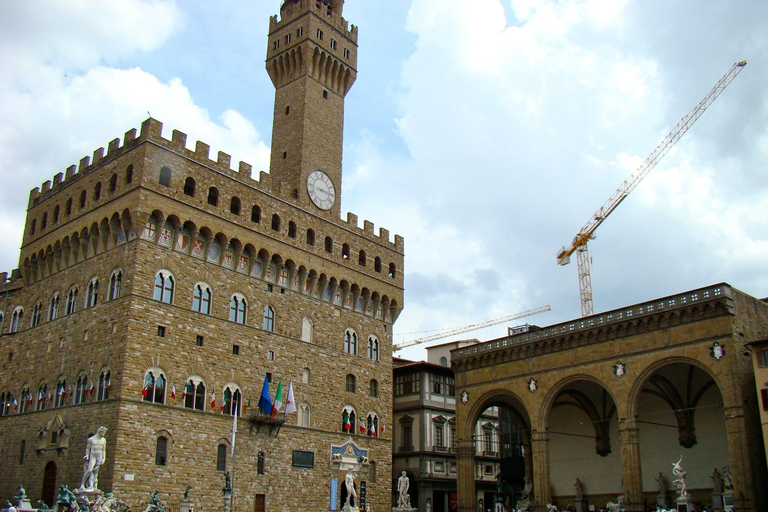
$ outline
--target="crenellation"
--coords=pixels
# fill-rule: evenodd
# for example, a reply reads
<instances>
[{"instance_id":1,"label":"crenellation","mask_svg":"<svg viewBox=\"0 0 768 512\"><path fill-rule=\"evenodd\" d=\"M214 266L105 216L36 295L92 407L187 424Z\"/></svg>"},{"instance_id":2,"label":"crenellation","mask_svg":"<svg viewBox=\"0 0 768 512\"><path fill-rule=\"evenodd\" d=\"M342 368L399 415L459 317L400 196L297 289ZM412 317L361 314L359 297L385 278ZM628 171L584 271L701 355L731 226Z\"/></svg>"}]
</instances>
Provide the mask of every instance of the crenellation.
<instances>
[{"instance_id":1,"label":"crenellation","mask_svg":"<svg viewBox=\"0 0 768 512\"><path fill-rule=\"evenodd\" d=\"M125 132L124 139L124 146L126 146L136 140L137 129L133 128Z\"/></svg>"},{"instance_id":2,"label":"crenellation","mask_svg":"<svg viewBox=\"0 0 768 512\"><path fill-rule=\"evenodd\" d=\"M77 166L75 165L70 165L66 170L66 176L65 181L70 179L75 175L77 170Z\"/></svg>"},{"instance_id":3,"label":"crenellation","mask_svg":"<svg viewBox=\"0 0 768 512\"><path fill-rule=\"evenodd\" d=\"M379 229L379 237L383 240L390 242L390 233L388 229L381 227Z\"/></svg>"},{"instance_id":4,"label":"crenellation","mask_svg":"<svg viewBox=\"0 0 768 512\"><path fill-rule=\"evenodd\" d=\"M395 235L395 247L398 252L402 253L404 250L404 240L402 236L400 235Z\"/></svg>"},{"instance_id":5,"label":"crenellation","mask_svg":"<svg viewBox=\"0 0 768 512\"><path fill-rule=\"evenodd\" d=\"M81 174L85 172L86 170L90 165L91 158L88 156L84 156L80 161L77 171L77 172Z\"/></svg>"},{"instance_id":6,"label":"crenellation","mask_svg":"<svg viewBox=\"0 0 768 512\"><path fill-rule=\"evenodd\" d=\"M93 156L92 162L94 166L99 164L104 158L104 153L105 149L104 147L100 147L94 151Z\"/></svg>"},{"instance_id":7,"label":"crenellation","mask_svg":"<svg viewBox=\"0 0 768 512\"><path fill-rule=\"evenodd\" d=\"M281 8L281 14L270 17L269 30L270 35L283 26L282 25L290 22L309 10L311 12L317 16L354 42L356 44L358 40L358 30L357 26L348 24L348 21L341 16L341 6L333 6L334 11L330 16L326 15L328 11L329 7L320 3L310 0L300 0L295 3L285 3Z\"/></svg>"},{"instance_id":8,"label":"crenellation","mask_svg":"<svg viewBox=\"0 0 768 512\"><path fill-rule=\"evenodd\" d=\"M357 228L358 226L358 216L355 214L351 212L347 212L347 223L353 227Z\"/></svg>"},{"instance_id":9,"label":"crenellation","mask_svg":"<svg viewBox=\"0 0 768 512\"><path fill-rule=\"evenodd\" d=\"M252 179L251 175L252 173L252 165L242 161L240 161L239 164L238 171L241 176L241 177L245 178Z\"/></svg>"},{"instance_id":10,"label":"crenellation","mask_svg":"<svg viewBox=\"0 0 768 512\"><path fill-rule=\"evenodd\" d=\"M271 176L268 172L260 171L259 176L258 182L262 185L263 190L270 190L272 187L272 183Z\"/></svg>"},{"instance_id":11,"label":"crenellation","mask_svg":"<svg viewBox=\"0 0 768 512\"><path fill-rule=\"evenodd\" d=\"M207 159L209 159L210 145L207 144L201 141L197 141L195 148L195 154L200 157Z\"/></svg>"},{"instance_id":12,"label":"crenellation","mask_svg":"<svg viewBox=\"0 0 768 512\"><path fill-rule=\"evenodd\" d=\"M42 186L42 190L41 193L44 193L49 191L51 187L51 181L49 180L45 182L44 182Z\"/></svg>"},{"instance_id":13,"label":"crenellation","mask_svg":"<svg viewBox=\"0 0 768 512\"><path fill-rule=\"evenodd\" d=\"M111 155L120 148L120 140L119 138L115 138L108 143L107 155Z\"/></svg>"},{"instance_id":14,"label":"crenellation","mask_svg":"<svg viewBox=\"0 0 768 512\"><path fill-rule=\"evenodd\" d=\"M158 140L162 138L162 133L163 123L150 117L143 122L141 126L140 138L143 139Z\"/></svg>"},{"instance_id":15,"label":"crenellation","mask_svg":"<svg viewBox=\"0 0 768 512\"><path fill-rule=\"evenodd\" d=\"M368 220L364 220L364 228L363 228L366 233L373 235L374 233L374 223Z\"/></svg>"},{"instance_id":16,"label":"crenellation","mask_svg":"<svg viewBox=\"0 0 768 512\"><path fill-rule=\"evenodd\" d=\"M178 149L185 149L186 147L187 134L175 129L172 132L172 144Z\"/></svg>"},{"instance_id":17,"label":"crenellation","mask_svg":"<svg viewBox=\"0 0 768 512\"><path fill-rule=\"evenodd\" d=\"M53 181L54 186L58 185L62 183L63 175L63 173L58 173L54 176Z\"/></svg>"},{"instance_id":18,"label":"crenellation","mask_svg":"<svg viewBox=\"0 0 768 512\"><path fill-rule=\"evenodd\" d=\"M231 165L231 156L223 151L219 151L217 157L217 164L227 170L231 170L230 163Z\"/></svg>"}]
</instances>

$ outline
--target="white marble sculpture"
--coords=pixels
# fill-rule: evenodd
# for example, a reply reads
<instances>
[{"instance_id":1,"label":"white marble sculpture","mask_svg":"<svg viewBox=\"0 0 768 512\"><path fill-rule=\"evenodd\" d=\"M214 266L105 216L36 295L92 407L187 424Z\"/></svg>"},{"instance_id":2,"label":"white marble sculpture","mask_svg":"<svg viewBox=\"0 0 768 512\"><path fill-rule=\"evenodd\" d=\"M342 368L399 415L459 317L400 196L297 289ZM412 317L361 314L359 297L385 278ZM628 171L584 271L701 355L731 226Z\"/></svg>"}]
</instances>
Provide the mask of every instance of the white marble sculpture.
<instances>
[{"instance_id":1,"label":"white marble sculpture","mask_svg":"<svg viewBox=\"0 0 768 512\"><path fill-rule=\"evenodd\" d=\"M676 463L672 463L673 467L672 472L676 479L673 482L677 489L679 494L678 498L687 498L689 495L685 481L686 473L681 466L682 454L680 458Z\"/></svg>"},{"instance_id":2,"label":"white marble sculpture","mask_svg":"<svg viewBox=\"0 0 768 512\"><path fill-rule=\"evenodd\" d=\"M406 473L406 471L402 471L401 475L398 479L397 483L398 497L398 508L410 508L410 498L408 493L410 485L409 479Z\"/></svg>"},{"instance_id":3,"label":"white marble sculpture","mask_svg":"<svg viewBox=\"0 0 768 512\"><path fill-rule=\"evenodd\" d=\"M106 440L103 435L108 431L106 427L100 426L94 435L88 438L86 445L86 450L83 458L84 462L84 471L79 491L98 490L98 473L105 460L106 454Z\"/></svg>"},{"instance_id":4,"label":"white marble sculpture","mask_svg":"<svg viewBox=\"0 0 768 512\"><path fill-rule=\"evenodd\" d=\"M344 484L347 494L346 501L343 510L353 510L357 509L357 494L355 488L355 477L354 468L350 468L347 472L344 479Z\"/></svg>"}]
</instances>

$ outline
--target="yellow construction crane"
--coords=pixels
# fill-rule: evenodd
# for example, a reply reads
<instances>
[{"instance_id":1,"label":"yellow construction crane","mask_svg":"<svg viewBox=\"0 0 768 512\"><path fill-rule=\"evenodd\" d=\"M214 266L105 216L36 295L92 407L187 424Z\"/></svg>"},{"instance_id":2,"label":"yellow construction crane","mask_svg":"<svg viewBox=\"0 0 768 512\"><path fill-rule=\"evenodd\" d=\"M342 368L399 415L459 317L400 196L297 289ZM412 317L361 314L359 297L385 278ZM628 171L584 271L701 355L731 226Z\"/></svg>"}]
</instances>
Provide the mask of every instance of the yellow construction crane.
<instances>
[{"instance_id":1,"label":"yellow construction crane","mask_svg":"<svg viewBox=\"0 0 768 512\"><path fill-rule=\"evenodd\" d=\"M451 336L465 332L476 330L494 325L521 318L530 316L547 311L551 310L550 305L540 307L515 314L480 323L465 326L440 332L432 335L404 342L397 344L393 344L393 351L398 351L403 348Z\"/></svg>"},{"instance_id":2,"label":"yellow construction crane","mask_svg":"<svg viewBox=\"0 0 768 512\"><path fill-rule=\"evenodd\" d=\"M668 135L664 137L654 150L631 176L625 180L622 184L581 229L576 235L568 248L562 247L557 253L557 262L560 266L569 264L572 253L577 252L578 274L582 317L594 314L590 268L590 259L588 254L587 241L594 239L594 232L613 211L668 152L734 79L746 64L746 60L734 64L697 106L682 118Z\"/></svg>"}]
</instances>

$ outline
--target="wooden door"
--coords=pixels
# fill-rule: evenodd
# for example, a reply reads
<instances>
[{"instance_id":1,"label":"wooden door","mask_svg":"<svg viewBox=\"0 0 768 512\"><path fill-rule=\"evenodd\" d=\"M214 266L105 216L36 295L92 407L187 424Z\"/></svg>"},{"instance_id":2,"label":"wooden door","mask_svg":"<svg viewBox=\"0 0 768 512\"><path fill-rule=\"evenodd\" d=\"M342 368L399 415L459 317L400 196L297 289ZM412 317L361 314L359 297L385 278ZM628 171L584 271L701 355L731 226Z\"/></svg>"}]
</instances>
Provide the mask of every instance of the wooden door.
<instances>
[{"instance_id":1,"label":"wooden door","mask_svg":"<svg viewBox=\"0 0 768 512\"><path fill-rule=\"evenodd\" d=\"M265 494L256 494L254 501L254 512L266 512L266 499Z\"/></svg>"},{"instance_id":2,"label":"wooden door","mask_svg":"<svg viewBox=\"0 0 768 512\"><path fill-rule=\"evenodd\" d=\"M50 508L55 508L56 487L57 467L53 461L49 461L46 465L44 469L43 482L41 498Z\"/></svg>"}]
</instances>

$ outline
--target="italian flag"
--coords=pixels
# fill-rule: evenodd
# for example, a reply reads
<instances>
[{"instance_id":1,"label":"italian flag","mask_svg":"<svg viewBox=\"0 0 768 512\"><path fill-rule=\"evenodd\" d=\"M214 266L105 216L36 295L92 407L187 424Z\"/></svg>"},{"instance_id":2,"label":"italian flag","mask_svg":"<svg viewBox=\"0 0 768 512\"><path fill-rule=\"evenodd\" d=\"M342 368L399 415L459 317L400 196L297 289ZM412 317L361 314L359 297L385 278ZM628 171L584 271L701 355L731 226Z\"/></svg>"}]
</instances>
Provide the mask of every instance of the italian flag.
<instances>
[{"instance_id":1,"label":"italian flag","mask_svg":"<svg viewBox=\"0 0 768 512\"><path fill-rule=\"evenodd\" d=\"M249 397L247 402L244 406L243 411L244 409L244 413L250 406L251 398Z\"/></svg>"},{"instance_id":2,"label":"italian flag","mask_svg":"<svg viewBox=\"0 0 768 512\"><path fill-rule=\"evenodd\" d=\"M210 397L210 407L211 409L215 409L215 403L216 405L215 396L215 391L212 391Z\"/></svg>"},{"instance_id":3,"label":"italian flag","mask_svg":"<svg viewBox=\"0 0 768 512\"><path fill-rule=\"evenodd\" d=\"M282 383L281 380L278 384L278 386L275 397L273 401L272 411L272 415L276 415L279 411L282 406Z\"/></svg>"},{"instance_id":4,"label":"italian flag","mask_svg":"<svg viewBox=\"0 0 768 512\"><path fill-rule=\"evenodd\" d=\"M359 420L359 427L360 433L363 433L363 435L366 431L366 427L365 423L361 417Z\"/></svg>"},{"instance_id":5,"label":"italian flag","mask_svg":"<svg viewBox=\"0 0 768 512\"><path fill-rule=\"evenodd\" d=\"M171 396L175 401L176 397L175 384L172 384L171 392Z\"/></svg>"},{"instance_id":6,"label":"italian flag","mask_svg":"<svg viewBox=\"0 0 768 512\"><path fill-rule=\"evenodd\" d=\"M352 426L350 422L349 413L345 410L343 413L343 427L345 432L349 432L351 430Z\"/></svg>"}]
</instances>

